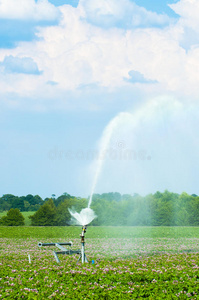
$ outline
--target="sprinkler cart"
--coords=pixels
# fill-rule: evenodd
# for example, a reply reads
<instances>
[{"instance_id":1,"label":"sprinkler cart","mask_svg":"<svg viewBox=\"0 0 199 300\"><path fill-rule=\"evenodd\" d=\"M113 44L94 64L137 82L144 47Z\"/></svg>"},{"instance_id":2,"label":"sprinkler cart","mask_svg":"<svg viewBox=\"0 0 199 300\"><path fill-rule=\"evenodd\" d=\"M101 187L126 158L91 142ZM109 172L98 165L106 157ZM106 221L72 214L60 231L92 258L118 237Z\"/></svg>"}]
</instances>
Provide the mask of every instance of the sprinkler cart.
<instances>
[{"instance_id":1,"label":"sprinkler cart","mask_svg":"<svg viewBox=\"0 0 199 300\"><path fill-rule=\"evenodd\" d=\"M66 255L78 254L80 255L78 259L77 263L81 260L82 263L86 262L87 264L88 262L88 261L85 254L85 243L84 239L87 227L87 225L83 225L85 226L82 226L82 233L80 234L81 240L81 249L75 250L69 250L64 247L65 246L72 246L73 244L70 240L70 242L49 243L43 243L39 242L38 245L39 247L46 246L53 246L57 247L57 248L62 251L53 251L54 256L57 263L60 263L60 261L58 257L59 254L68 254Z\"/></svg>"}]
</instances>

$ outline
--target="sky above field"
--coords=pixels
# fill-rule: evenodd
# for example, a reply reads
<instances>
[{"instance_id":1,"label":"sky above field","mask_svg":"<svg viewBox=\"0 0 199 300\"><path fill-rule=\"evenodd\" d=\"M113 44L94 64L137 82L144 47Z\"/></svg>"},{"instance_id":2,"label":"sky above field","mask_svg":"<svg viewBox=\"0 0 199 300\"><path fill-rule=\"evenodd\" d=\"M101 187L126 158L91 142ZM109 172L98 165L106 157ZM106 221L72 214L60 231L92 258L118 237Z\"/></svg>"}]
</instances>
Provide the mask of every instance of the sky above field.
<instances>
[{"instance_id":1,"label":"sky above field","mask_svg":"<svg viewBox=\"0 0 199 300\"><path fill-rule=\"evenodd\" d=\"M199 0L173 0L167 1L127 0L0 0L0 135L1 139L0 156L0 188L1 195L8 193L17 195L38 194L42 197L58 196L66 192L74 196L87 197L91 192L96 169L100 167L95 189L96 193L111 192L148 194L167 189L172 192L184 192L199 194L198 178L199 174L198 104L199 94ZM110 132L108 142L103 144L103 132L107 125Z\"/></svg>"}]
</instances>

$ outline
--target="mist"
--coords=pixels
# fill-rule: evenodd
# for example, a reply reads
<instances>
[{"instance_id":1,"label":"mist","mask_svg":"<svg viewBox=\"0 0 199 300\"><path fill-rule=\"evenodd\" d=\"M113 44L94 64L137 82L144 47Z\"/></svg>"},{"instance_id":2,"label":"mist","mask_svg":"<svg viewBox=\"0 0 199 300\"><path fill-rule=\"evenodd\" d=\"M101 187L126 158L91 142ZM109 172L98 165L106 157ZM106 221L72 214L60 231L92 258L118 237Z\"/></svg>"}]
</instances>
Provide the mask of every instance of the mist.
<instances>
[{"instance_id":1,"label":"mist","mask_svg":"<svg viewBox=\"0 0 199 300\"><path fill-rule=\"evenodd\" d=\"M181 103L175 99L167 97L153 99L134 111L120 113L107 125L97 146L99 154L93 161L89 167L90 177L89 182L92 182L91 193L102 193L116 191L124 194L128 193L132 194L137 193L144 195L158 191L163 191L167 189L179 193L185 191L189 193L199 193L196 183L196 179L199 175L198 154L199 146L197 129L199 122L197 117L198 113L197 107Z\"/></svg>"}]
</instances>

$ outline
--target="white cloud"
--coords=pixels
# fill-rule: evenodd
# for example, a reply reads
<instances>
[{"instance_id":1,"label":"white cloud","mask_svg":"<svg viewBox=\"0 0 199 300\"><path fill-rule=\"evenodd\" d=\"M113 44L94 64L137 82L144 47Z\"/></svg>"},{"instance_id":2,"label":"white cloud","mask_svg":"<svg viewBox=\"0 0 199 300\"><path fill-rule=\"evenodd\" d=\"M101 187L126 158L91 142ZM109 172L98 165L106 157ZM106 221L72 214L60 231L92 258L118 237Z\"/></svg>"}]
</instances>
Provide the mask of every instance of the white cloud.
<instances>
[{"instance_id":1,"label":"white cloud","mask_svg":"<svg viewBox=\"0 0 199 300\"><path fill-rule=\"evenodd\" d=\"M132 32L128 32L127 45L127 52L128 58L132 65L134 70L141 72L145 77L150 79L155 80L164 85L164 89L172 91L178 90L179 86L183 80L186 60L186 55L184 50L178 45L177 41L173 38L172 33L169 29L162 30L152 29L140 29Z\"/></svg>"},{"instance_id":2,"label":"white cloud","mask_svg":"<svg viewBox=\"0 0 199 300\"><path fill-rule=\"evenodd\" d=\"M131 83L127 83L123 78L128 78L128 74L132 70L142 73L144 77L150 80L159 82L162 86L162 91L169 91L181 93L185 89L187 77L186 71L187 58L185 50L181 48L178 42L178 33L176 28L172 25L164 29L156 28L147 28L126 30L122 29L114 28L105 29L94 26L81 19L84 14L83 8L76 9L69 7L62 7L63 18L60 26L43 29L40 33L44 40L38 43L38 48L44 52L38 59L40 60L40 69L45 70L49 77L48 80L58 82L63 89L75 89L79 86L86 84L96 83L104 87L115 88L125 86ZM191 87L186 87L188 93ZM191 70L188 76L192 77Z\"/></svg>"},{"instance_id":3,"label":"white cloud","mask_svg":"<svg viewBox=\"0 0 199 300\"><path fill-rule=\"evenodd\" d=\"M55 6L48 2L48 0L38 0L36 3L35 0L1 0L0 3L0 18L5 19L9 19L32 20L36 20L34 21L43 20L55 20L57 19L59 15L59 11Z\"/></svg>"},{"instance_id":4,"label":"white cloud","mask_svg":"<svg viewBox=\"0 0 199 300\"><path fill-rule=\"evenodd\" d=\"M169 27L161 28L150 27L146 28L128 28L130 29L112 27L108 28L101 28L86 21L86 11L84 6L90 4L91 9L96 9L97 1L86 3L82 0L77 8L67 5L60 7L62 17L58 25L40 28L38 34L39 40L20 44L16 49L0 50L0 60L3 61L6 56L12 55L20 58L31 57L43 73L36 78L28 77L23 74L1 75L1 90L16 93L24 96L33 95L37 98L44 96L51 98L60 95L63 99L63 93L70 91L80 94L85 85L88 90L90 85L95 85L97 94L97 86L109 89L110 93L120 88L130 88L135 82L128 82L129 75L132 69L137 74L141 73L149 83L142 88L142 81L145 85L146 81L142 79L137 87L138 91L154 94L171 92L180 97L189 96L197 98L199 90L198 78L199 58L199 51L197 46L187 52L180 46L184 27L181 18L177 24L171 23ZM113 1L109 1L100 14L108 14L110 9L119 19L120 13ZM124 0L121 4L125 7L121 11L121 17L128 9L130 1ZM183 0L179 2L185 3L187 1ZM53 82L57 84L48 84Z\"/></svg>"},{"instance_id":5,"label":"white cloud","mask_svg":"<svg viewBox=\"0 0 199 300\"><path fill-rule=\"evenodd\" d=\"M127 0L122 0L118 1L112 0L80 0L79 7L83 8L85 12L86 19L93 24L102 26L103 27L110 27L114 26L118 27L127 28L142 26L161 26L167 24L170 20L168 16L159 14L152 12L148 11L143 7L138 6L134 2Z\"/></svg>"},{"instance_id":6,"label":"white cloud","mask_svg":"<svg viewBox=\"0 0 199 300\"><path fill-rule=\"evenodd\" d=\"M40 69L44 70L45 75L51 77L47 80L55 81L59 83L60 87L67 89L72 90L84 84L98 83L103 86L115 86L116 82L119 84L121 80L121 71L124 76L128 74L128 68L124 69L127 62L125 60L125 38L123 30L113 29L106 30L89 25L81 19L83 13L81 9L75 9L69 6L62 7L63 18L60 26L49 27L41 29L40 36L44 41L37 42L37 48L40 53L37 62L39 62Z\"/></svg>"},{"instance_id":7,"label":"white cloud","mask_svg":"<svg viewBox=\"0 0 199 300\"><path fill-rule=\"evenodd\" d=\"M174 12L181 16L180 21L181 24L182 22L182 25L190 27L198 32L199 30L199 20L198 16L199 12L199 1L197 0L181 0L177 2L178 3L168 5L174 10Z\"/></svg>"},{"instance_id":8,"label":"white cloud","mask_svg":"<svg viewBox=\"0 0 199 300\"><path fill-rule=\"evenodd\" d=\"M181 46L188 50L193 47L198 47L199 43L199 36L198 38L199 30L199 17L198 19L199 11L199 2L196 0L181 0L175 4L171 4L170 7L180 16L179 20L176 25L180 34L179 35L179 42Z\"/></svg>"}]
</instances>

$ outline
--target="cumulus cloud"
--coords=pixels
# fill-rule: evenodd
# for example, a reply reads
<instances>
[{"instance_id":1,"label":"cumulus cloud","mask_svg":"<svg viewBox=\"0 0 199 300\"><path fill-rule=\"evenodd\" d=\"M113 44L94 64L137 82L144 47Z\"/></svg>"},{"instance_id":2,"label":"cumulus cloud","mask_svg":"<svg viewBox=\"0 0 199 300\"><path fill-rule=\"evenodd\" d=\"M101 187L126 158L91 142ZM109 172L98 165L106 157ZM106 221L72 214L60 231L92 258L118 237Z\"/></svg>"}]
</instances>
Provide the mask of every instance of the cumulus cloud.
<instances>
[{"instance_id":1,"label":"cumulus cloud","mask_svg":"<svg viewBox=\"0 0 199 300\"><path fill-rule=\"evenodd\" d=\"M0 3L0 48L15 48L20 41L31 41L36 39L37 31L37 26L41 26L54 25L58 22L60 15L59 9L57 8L46 0L41 0L37 1L33 0L1 0Z\"/></svg>"},{"instance_id":2,"label":"cumulus cloud","mask_svg":"<svg viewBox=\"0 0 199 300\"><path fill-rule=\"evenodd\" d=\"M170 27L164 29L156 28L141 28L124 30L120 28L100 28L92 25L86 22L82 18L85 12L81 6L77 9L66 7L61 8L63 16L61 26L45 28L39 31L43 41L38 42L38 47L43 50L43 56L39 58L42 69L47 70L50 77L48 80L59 82L60 87L72 90L81 85L96 83L100 86L114 88L127 85L129 83L123 78L129 78L129 73L132 69L144 75L144 78L164 84L166 89L173 91L180 86L180 82L183 78L186 57L185 52L179 45Z\"/></svg>"},{"instance_id":3,"label":"cumulus cloud","mask_svg":"<svg viewBox=\"0 0 199 300\"><path fill-rule=\"evenodd\" d=\"M168 5L174 10L174 12L177 14L181 16L180 22L187 26L192 28L196 30L197 31L199 31L199 20L198 16L199 10L199 1L197 0L181 0L177 2L178 3Z\"/></svg>"},{"instance_id":4,"label":"cumulus cloud","mask_svg":"<svg viewBox=\"0 0 199 300\"><path fill-rule=\"evenodd\" d=\"M9 19L32 20L54 20L58 18L59 14L59 10L53 5L46 0L37 0L39 1L31 0L1 0L0 3L0 18L5 19Z\"/></svg>"},{"instance_id":5,"label":"cumulus cloud","mask_svg":"<svg viewBox=\"0 0 199 300\"><path fill-rule=\"evenodd\" d=\"M42 69L45 69L50 77L48 80L59 82L59 85L63 88L72 90L81 85L96 84L103 86L114 86L121 81L121 77L127 76L128 72L127 62L125 57L126 49L125 43L126 43L124 32L113 28L106 30L89 25L82 20L82 10L77 10L70 7L64 7L62 10L63 16L61 26L45 28L40 31L40 35L43 40L38 42L38 46L42 51L42 56L39 57L40 64L42 65Z\"/></svg>"},{"instance_id":6,"label":"cumulus cloud","mask_svg":"<svg viewBox=\"0 0 199 300\"><path fill-rule=\"evenodd\" d=\"M199 20L198 16L199 12L199 2L196 0L182 0L174 4L169 5L180 17L178 23L177 21L177 26L180 34L179 35L179 39L180 45L186 49L187 50L189 50L192 46L199 45L199 40L198 36L199 32Z\"/></svg>"},{"instance_id":7,"label":"cumulus cloud","mask_svg":"<svg viewBox=\"0 0 199 300\"><path fill-rule=\"evenodd\" d=\"M167 15L163 14L158 14L154 12L148 11L143 7L138 6L134 2L127 0L116 1L112 0L80 0L79 6L84 8L85 14L85 18L91 23L103 27L114 27L129 28L143 26L141 27L152 26L160 26L165 25L169 23L170 19Z\"/></svg>"},{"instance_id":8,"label":"cumulus cloud","mask_svg":"<svg viewBox=\"0 0 199 300\"><path fill-rule=\"evenodd\" d=\"M45 97L67 92L81 93L85 89L95 85L95 89L106 88L110 93L122 88L132 88L132 83L139 82L137 88L148 95L149 89L151 94L160 93L167 93L171 92L180 97L188 96L197 97L198 89L199 47L195 46L187 51L182 47L181 42L187 26L184 22L186 12L183 8L184 15L175 23L171 22L169 26L163 27L142 26L138 27L119 28L115 26L109 26L105 28L92 23L87 15L90 8L90 15L110 15L118 20L124 18L132 3L127 0L122 0L122 7L111 0L106 2L101 1L103 6L96 0L86 2L82 0L77 8L67 5L59 7L62 17L56 26L46 26L38 29L38 40L20 44L16 49L0 51L1 62L10 55L14 57L30 57L37 65L37 70L43 70L42 74L33 80L26 77L27 82L21 91L19 81L25 79L17 77L16 86L13 82L10 86L7 76L1 75L1 86L6 85L16 93L26 94L27 90L39 95L45 92ZM186 4L186 0L180 0L181 6ZM141 85L145 84L144 89Z\"/></svg>"}]
</instances>

